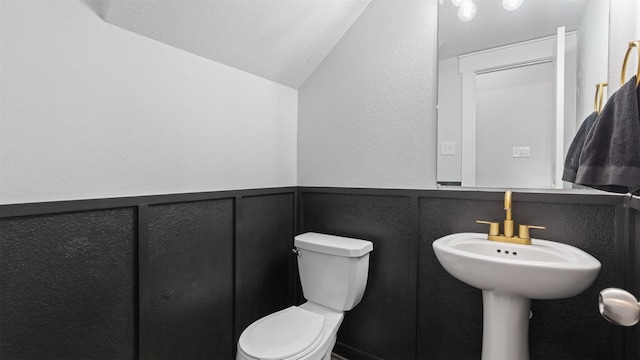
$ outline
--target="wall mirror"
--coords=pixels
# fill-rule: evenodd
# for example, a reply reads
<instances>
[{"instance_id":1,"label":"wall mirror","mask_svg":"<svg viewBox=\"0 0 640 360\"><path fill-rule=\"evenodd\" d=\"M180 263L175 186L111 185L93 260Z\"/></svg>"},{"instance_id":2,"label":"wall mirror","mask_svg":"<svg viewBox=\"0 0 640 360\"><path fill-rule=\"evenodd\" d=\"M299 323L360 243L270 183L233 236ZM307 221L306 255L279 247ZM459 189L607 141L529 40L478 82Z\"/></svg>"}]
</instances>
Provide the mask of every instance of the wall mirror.
<instances>
[{"instance_id":1,"label":"wall mirror","mask_svg":"<svg viewBox=\"0 0 640 360\"><path fill-rule=\"evenodd\" d=\"M437 175L438 184L448 186L549 189L571 188L571 184L561 181L564 157L576 131L584 119L593 112L596 83L607 82L608 66L609 0L523 0L516 10L507 10L502 0L474 0L475 16L470 20L469 8L462 9L454 4L462 1L440 0L438 19L438 142Z\"/></svg>"}]
</instances>

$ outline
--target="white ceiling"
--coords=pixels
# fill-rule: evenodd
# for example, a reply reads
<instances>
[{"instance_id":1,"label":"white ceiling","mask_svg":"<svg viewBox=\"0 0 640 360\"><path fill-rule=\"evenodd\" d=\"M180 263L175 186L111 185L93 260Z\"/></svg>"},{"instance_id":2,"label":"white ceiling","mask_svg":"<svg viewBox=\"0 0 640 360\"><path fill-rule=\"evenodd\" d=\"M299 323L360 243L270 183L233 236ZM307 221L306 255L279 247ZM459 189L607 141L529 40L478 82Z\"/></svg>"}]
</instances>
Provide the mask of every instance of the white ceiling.
<instances>
[{"instance_id":1,"label":"white ceiling","mask_svg":"<svg viewBox=\"0 0 640 360\"><path fill-rule=\"evenodd\" d=\"M151 1L129 0L111 0L106 7L103 18L109 23L215 61L297 89L304 83L367 6L371 0L157 0Z\"/></svg>"},{"instance_id":2,"label":"white ceiling","mask_svg":"<svg viewBox=\"0 0 640 360\"><path fill-rule=\"evenodd\" d=\"M439 7L438 39L439 43L439 58L443 59L462 54L546 36L555 34L558 26L566 26L566 31L575 30L580 20L584 8L587 1L609 1L607 0L525 0L520 8L514 11L508 11L503 8L501 0L473 0L477 7L477 13L474 19L466 23L461 22L457 16L458 8L453 5L450 0L446 0Z\"/></svg>"},{"instance_id":3,"label":"white ceiling","mask_svg":"<svg viewBox=\"0 0 640 360\"><path fill-rule=\"evenodd\" d=\"M372 0L109 0L103 18L112 24L212 60L297 89L303 84ZM457 19L457 8L448 0L442 0L439 10L438 39L440 59L457 55L554 34L558 26L565 25L568 31L576 28L586 2L607 0L526 0L516 12L503 10L502 0L473 0L477 7L477 16L466 24Z\"/></svg>"}]
</instances>

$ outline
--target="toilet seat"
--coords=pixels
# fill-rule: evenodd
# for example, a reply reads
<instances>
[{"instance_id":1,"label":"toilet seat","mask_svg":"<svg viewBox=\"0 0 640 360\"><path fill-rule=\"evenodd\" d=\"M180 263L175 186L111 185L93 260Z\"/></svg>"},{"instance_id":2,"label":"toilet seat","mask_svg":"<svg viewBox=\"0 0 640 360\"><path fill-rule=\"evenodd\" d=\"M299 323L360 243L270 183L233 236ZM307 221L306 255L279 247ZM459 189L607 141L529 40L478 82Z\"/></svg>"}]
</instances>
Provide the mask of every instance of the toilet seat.
<instances>
[{"instance_id":1,"label":"toilet seat","mask_svg":"<svg viewBox=\"0 0 640 360\"><path fill-rule=\"evenodd\" d=\"M314 350L321 341L324 330L325 316L297 307L293 306L267 316L258 320L245 329L240 337L238 345L243 352L254 358L268 360L295 359L302 357Z\"/></svg>"}]
</instances>

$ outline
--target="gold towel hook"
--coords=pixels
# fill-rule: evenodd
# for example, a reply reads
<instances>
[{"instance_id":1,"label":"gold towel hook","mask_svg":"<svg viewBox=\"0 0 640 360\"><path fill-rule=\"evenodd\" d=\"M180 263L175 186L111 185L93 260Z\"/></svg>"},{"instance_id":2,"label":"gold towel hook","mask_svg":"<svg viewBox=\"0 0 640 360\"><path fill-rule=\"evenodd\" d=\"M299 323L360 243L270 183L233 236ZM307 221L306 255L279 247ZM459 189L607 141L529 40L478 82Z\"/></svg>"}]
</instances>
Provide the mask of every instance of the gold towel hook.
<instances>
[{"instance_id":1,"label":"gold towel hook","mask_svg":"<svg viewBox=\"0 0 640 360\"><path fill-rule=\"evenodd\" d=\"M594 103L594 111L599 114L602 110L603 106L604 92L604 88L609 84L606 82L601 82L596 84L596 89Z\"/></svg>"},{"instance_id":2,"label":"gold towel hook","mask_svg":"<svg viewBox=\"0 0 640 360\"><path fill-rule=\"evenodd\" d=\"M638 57L636 73L636 88L640 83L640 40L636 40L630 42L624 58L621 75L620 83L621 87L625 82L626 67L631 50L635 47L638 51Z\"/></svg>"}]
</instances>

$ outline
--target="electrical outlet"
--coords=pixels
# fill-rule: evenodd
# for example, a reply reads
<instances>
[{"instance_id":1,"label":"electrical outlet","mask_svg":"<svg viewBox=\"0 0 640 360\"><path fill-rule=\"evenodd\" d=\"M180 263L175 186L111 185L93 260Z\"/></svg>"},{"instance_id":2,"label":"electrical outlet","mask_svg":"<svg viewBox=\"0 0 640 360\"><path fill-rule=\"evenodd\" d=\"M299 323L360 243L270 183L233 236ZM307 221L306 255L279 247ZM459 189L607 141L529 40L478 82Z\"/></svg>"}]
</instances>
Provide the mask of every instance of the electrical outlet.
<instances>
[{"instance_id":1,"label":"electrical outlet","mask_svg":"<svg viewBox=\"0 0 640 360\"><path fill-rule=\"evenodd\" d=\"M512 149L512 153L514 158L526 158L530 157L530 147L526 146L528 147L513 147Z\"/></svg>"}]
</instances>

